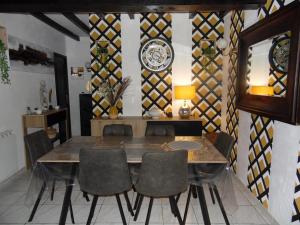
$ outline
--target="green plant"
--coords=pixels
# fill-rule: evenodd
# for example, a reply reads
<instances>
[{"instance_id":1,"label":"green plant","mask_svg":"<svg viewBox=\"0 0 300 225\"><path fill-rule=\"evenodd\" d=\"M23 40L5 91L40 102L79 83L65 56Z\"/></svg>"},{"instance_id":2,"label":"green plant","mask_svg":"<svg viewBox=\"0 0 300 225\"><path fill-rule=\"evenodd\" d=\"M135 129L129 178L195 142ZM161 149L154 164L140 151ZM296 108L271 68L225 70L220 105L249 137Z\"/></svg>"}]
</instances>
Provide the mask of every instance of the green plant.
<instances>
[{"instance_id":1,"label":"green plant","mask_svg":"<svg viewBox=\"0 0 300 225\"><path fill-rule=\"evenodd\" d=\"M6 84L11 84L11 82L9 76L9 70L8 61L6 53L6 49L4 44L1 39L0 42L0 71L1 83Z\"/></svg>"}]
</instances>

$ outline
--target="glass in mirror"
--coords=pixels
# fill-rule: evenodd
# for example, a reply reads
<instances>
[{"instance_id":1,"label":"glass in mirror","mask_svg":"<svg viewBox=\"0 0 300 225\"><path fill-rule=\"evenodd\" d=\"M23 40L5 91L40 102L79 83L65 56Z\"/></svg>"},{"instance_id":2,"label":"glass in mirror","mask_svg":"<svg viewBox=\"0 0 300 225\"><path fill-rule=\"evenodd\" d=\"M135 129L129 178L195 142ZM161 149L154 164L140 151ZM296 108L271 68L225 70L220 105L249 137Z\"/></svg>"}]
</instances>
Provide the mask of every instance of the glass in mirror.
<instances>
[{"instance_id":1,"label":"glass in mirror","mask_svg":"<svg viewBox=\"0 0 300 225\"><path fill-rule=\"evenodd\" d=\"M268 39L264 40L249 47L248 52L247 75L247 94L279 97L285 97L287 89L288 70L288 66L290 47L290 42L291 32L287 31L278 35L276 35Z\"/></svg>"}]
</instances>

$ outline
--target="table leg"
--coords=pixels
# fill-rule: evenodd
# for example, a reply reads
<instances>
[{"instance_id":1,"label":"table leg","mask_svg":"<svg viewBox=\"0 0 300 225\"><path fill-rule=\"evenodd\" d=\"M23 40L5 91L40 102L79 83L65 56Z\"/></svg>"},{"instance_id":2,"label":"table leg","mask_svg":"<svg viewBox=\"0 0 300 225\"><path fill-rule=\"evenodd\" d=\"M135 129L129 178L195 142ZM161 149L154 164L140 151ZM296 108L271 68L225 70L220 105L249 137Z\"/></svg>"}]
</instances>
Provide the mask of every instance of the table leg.
<instances>
[{"instance_id":1,"label":"table leg","mask_svg":"<svg viewBox=\"0 0 300 225\"><path fill-rule=\"evenodd\" d=\"M206 202L204 193L203 186L197 185L196 188L197 188L197 192L200 205L201 209L204 222L205 225L211 225L211 224L208 211Z\"/></svg>"},{"instance_id":2,"label":"table leg","mask_svg":"<svg viewBox=\"0 0 300 225\"><path fill-rule=\"evenodd\" d=\"M71 197L74 181L76 173L76 164L73 164L72 167L71 172L70 176L71 175L70 179L68 181L66 188L66 190L63 203L61 212L59 221L59 225L65 225L68 212L70 204Z\"/></svg>"}]
</instances>

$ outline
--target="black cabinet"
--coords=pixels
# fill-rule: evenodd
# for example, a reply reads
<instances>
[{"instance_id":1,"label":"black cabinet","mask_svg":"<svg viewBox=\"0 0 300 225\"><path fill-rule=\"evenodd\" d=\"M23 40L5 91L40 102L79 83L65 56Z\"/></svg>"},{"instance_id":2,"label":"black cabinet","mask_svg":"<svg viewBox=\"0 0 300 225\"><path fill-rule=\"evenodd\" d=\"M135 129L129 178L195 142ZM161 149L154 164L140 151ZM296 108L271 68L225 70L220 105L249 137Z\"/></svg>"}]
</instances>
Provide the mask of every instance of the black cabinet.
<instances>
[{"instance_id":1,"label":"black cabinet","mask_svg":"<svg viewBox=\"0 0 300 225\"><path fill-rule=\"evenodd\" d=\"M176 120L172 121L171 120L169 121L147 121L147 125L170 125L174 126L176 136L202 136L202 122L200 121L190 121L186 120L180 121L181 120L175 121Z\"/></svg>"},{"instance_id":2,"label":"black cabinet","mask_svg":"<svg viewBox=\"0 0 300 225\"><path fill-rule=\"evenodd\" d=\"M90 136L91 134L91 124L90 120L91 120L93 115L92 112L92 95L90 94L81 94L79 95L80 109L80 114L81 132L81 136Z\"/></svg>"}]
</instances>

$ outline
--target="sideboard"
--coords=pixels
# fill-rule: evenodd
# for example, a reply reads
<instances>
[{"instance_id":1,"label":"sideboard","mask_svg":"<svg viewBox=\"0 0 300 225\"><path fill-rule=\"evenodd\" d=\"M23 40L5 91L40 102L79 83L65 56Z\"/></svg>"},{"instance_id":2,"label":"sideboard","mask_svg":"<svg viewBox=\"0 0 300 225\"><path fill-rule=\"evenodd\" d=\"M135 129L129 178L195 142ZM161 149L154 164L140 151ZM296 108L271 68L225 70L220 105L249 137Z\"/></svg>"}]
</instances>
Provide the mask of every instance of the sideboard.
<instances>
[{"instance_id":1,"label":"sideboard","mask_svg":"<svg viewBox=\"0 0 300 225\"><path fill-rule=\"evenodd\" d=\"M128 117L121 117L117 119L111 119L104 117L99 118L95 118L91 120L91 136L102 136L103 132L104 125L115 124L127 124L132 126L133 132L133 137L141 137L145 135L145 131L148 124L154 124L173 125L175 129L175 135L182 136L202 136L202 123L200 118L191 117L188 119L182 119L178 117L166 118L168 117L162 117L157 119L153 119L144 117L139 117L132 116Z\"/></svg>"}]
</instances>

